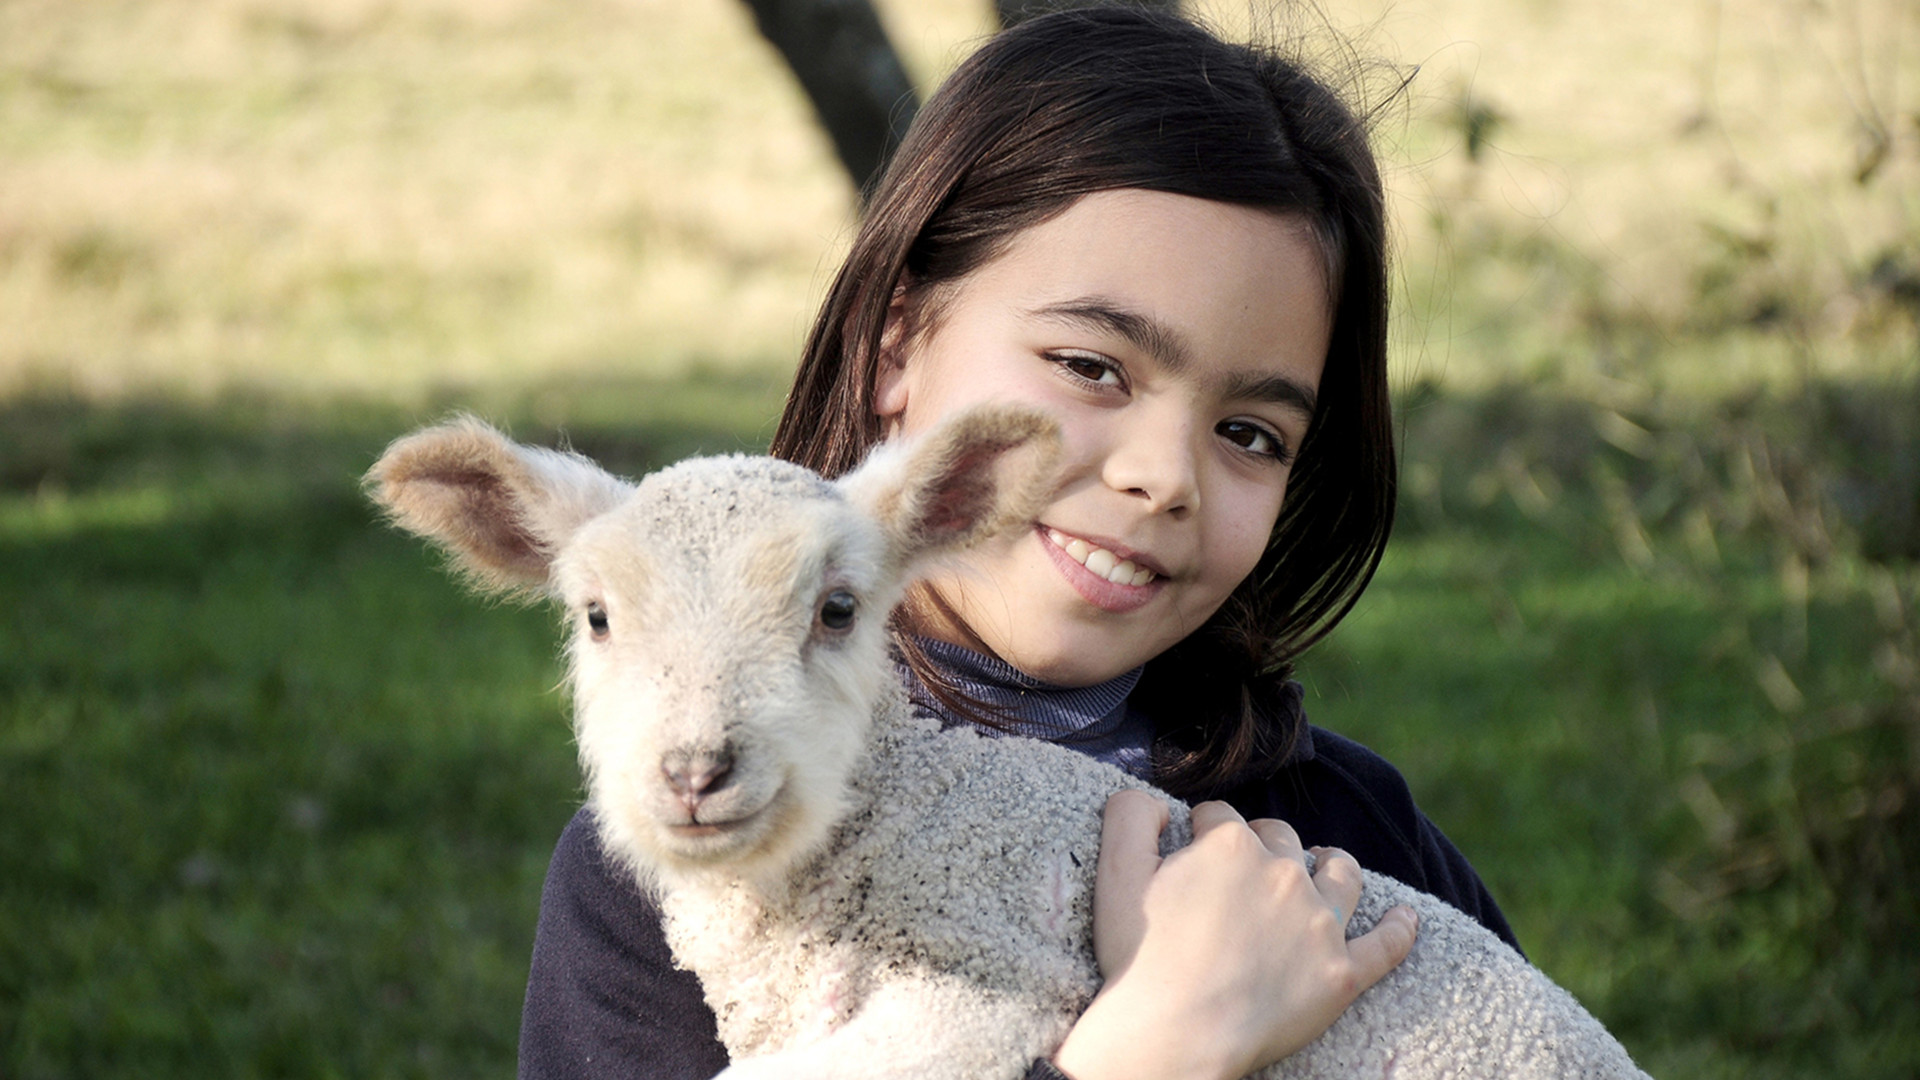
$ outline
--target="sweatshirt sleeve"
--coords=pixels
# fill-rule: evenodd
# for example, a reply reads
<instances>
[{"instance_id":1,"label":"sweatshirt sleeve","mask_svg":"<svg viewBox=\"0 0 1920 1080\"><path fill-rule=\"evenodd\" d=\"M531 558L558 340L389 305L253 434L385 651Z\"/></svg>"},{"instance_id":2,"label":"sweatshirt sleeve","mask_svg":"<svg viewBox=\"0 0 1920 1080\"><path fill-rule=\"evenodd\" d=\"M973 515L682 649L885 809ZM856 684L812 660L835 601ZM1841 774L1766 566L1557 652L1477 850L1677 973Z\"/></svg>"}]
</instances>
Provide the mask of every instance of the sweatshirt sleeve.
<instances>
[{"instance_id":1,"label":"sweatshirt sleeve","mask_svg":"<svg viewBox=\"0 0 1920 1080\"><path fill-rule=\"evenodd\" d=\"M1313 731L1320 762L1363 793L1370 815L1406 849L1412 865L1408 873L1385 871L1439 898L1474 918L1518 951L1522 951L1512 929L1480 877L1462 853L1417 806L1402 774L1383 758L1357 742L1318 728Z\"/></svg>"},{"instance_id":2,"label":"sweatshirt sleeve","mask_svg":"<svg viewBox=\"0 0 1920 1080\"><path fill-rule=\"evenodd\" d=\"M1247 817L1276 817L1291 823L1307 845L1337 846L1347 851L1366 869L1386 874L1433 895L1471 916L1518 951L1522 951L1509 924L1474 868L1446 836L1419 810L1403 777L1391 764L1362 744L1314 726L1306 753L1265 780L1244 784L1222 796Z\"/></svg>"},{"instance_id":3,"label":"sweatshirt sleeve","mask_svg":"<svg viewBox=\"0 0 1920 1080\"><path fill-rule=\"evenodd\" d=\"M634 1076L648 1080L708 1080L729 1063L696 977L673 965L656 906L632 881L609 864L601 850L590 811L582 809L567 826L555 850L544 887L522 1019L518 1074L521 1080L595 1080Z\"/></svg>"},{"instance_id":4,"label":"sweatshirt sleeve","mask_svg":"<svg viewBox=\"0 0 1920 1080\"><path fill-rule=\"evenodd\" d=\"M1426 891L1442 898L1488 928L1523 956L1524 952L1508 922L1484 883L1466 859L1431 821L1419 815L1421 859L1427 873Z\"/></svg>"}]
</instances>

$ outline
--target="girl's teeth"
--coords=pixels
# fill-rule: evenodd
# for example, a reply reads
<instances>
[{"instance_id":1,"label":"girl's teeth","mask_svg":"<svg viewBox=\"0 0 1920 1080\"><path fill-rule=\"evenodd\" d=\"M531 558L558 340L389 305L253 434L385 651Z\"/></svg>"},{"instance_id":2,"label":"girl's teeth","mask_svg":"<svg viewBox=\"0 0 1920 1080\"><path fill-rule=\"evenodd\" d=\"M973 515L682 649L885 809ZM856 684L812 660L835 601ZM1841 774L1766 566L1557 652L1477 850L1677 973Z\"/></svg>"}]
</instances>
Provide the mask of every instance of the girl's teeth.
<instances>
[{"instance_id":1,"label":"girl's teeth","mask_svg":"<svg viewBox=\"0 0 1920 1080\"><path fill-rule=\"evenodd\" d=\"M1052 542L1094 573L1114 583L1143 587L1154 579L1154 571L1134 565L1130 560L1122 560L1109 551L1095 547L1080 539L1067 536L1056 529L1049 528L1046 533Z\"/></svg>"}]
</instances>

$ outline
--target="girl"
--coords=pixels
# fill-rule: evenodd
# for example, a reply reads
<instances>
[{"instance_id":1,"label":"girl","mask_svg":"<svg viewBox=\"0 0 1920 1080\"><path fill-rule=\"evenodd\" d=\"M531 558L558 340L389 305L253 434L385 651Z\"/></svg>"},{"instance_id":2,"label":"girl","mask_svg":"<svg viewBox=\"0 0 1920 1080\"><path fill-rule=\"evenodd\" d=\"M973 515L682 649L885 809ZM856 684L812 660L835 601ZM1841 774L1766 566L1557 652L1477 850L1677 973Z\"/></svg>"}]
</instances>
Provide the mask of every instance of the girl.
<instances>
[{"instance_id":1,"label":"girl","mask_svg":"<svg viewBox=\"0 0 1920 1080\"><path fill-rule=\"evenodd\" d=\"M989 399L1033 402L1061 422L1065 462L1055 495L1032 529L979 548L917 589L899 615L901 663L920 703L947 719L1063 741L1197 801L1194 845L1161 862L1152 800L1117 797L1108 809L1095 895L1096 949L1107 984L1038 1076L1236 1078L1304 1046L1410 949L1415 929L1406 911L1349 943L1342 932L1366 866L1441 896L1512 942L1511 932L1470 866L1418 810L1392 766L1358 745L1305 723L1291 664L1347 612L1376 567L1392 520L1395 480L1385 366L1386 282L1382 188L1361 122L1324 86L1278 55L1222 42L1178 18L1098 8L1035 19L992 39L954 74L922 111L877 190L807 345L772 452L832 476L849 471L879 441L924 430L954 410ZM650 902L605 862L584 811L563 834L548 875L523 1021L520 1075L541 1080L592 1076L709 1077L727 1064L696 980L673 967ZM1310 872L1301 837L1320 846Z\"/></svg>"}]
</instances>

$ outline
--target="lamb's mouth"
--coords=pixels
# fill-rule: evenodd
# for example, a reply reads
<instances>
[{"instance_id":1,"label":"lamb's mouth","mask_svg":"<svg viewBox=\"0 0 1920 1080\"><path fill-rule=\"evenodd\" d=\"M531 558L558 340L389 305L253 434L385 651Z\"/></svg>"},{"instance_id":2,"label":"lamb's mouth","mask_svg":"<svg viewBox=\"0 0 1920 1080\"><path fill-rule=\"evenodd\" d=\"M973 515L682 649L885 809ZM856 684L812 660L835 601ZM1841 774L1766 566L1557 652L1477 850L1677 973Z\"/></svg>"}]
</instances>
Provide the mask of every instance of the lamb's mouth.
<instances>
[{"instance_id":1,"label":"lamb's mouth","mask_svg":"<svg viewBox=\"0 0 1920 1080\"><path fill-rule=\"evenodd\" d=\"M756 811L743 817L723 821L703 822L699 821L671 824L665 826L676 836L693 839L701 839L725 835L739 831L748 826L761 816L762 811Z\"/></svg>"},{"instance_id":2,"label":"lamb's mouth","mask_svg":"<svg viewBox=\"0 0 1920 1080\"><path fill-rule=\"evenodd\" d=\"M697 815L691 820L683 822L667 822L662 824L668 833L678 839L696 842L720 840L751 831L771 817L786 795L786 788L784 784L769 798L758 806L737 816L704 820L700 820Z\"/></svg>"}]
</instances>

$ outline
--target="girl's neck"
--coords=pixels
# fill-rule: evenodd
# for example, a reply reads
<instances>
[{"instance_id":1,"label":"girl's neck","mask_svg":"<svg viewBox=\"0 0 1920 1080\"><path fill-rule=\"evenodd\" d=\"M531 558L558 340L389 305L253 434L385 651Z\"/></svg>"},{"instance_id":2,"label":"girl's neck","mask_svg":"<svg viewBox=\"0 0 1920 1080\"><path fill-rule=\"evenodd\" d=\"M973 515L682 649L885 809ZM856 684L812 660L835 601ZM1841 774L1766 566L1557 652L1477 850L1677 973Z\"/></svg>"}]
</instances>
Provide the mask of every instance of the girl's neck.
<instances>
[{"instance_id":1,"label":"girl's neck","mask_svg":"<svg viewBox=\"0 0 1920 1080\"><path fill-rule=\"evenodd\" d=\"M1023 672L992 655L936 639L918 637L914 643L926 661L936 669L933 675L966 700L968 711L982 716L955 715L908 670L902 673L912 687L912 699L950 726L972 721L994 731L1060 743L1143 778L1151 776L1152 724L1144 714L1130 707L1127 700L1145 668L1137 668L1100 683L1076 687L1057 686Z\"/></svg>"}]
</instances>

